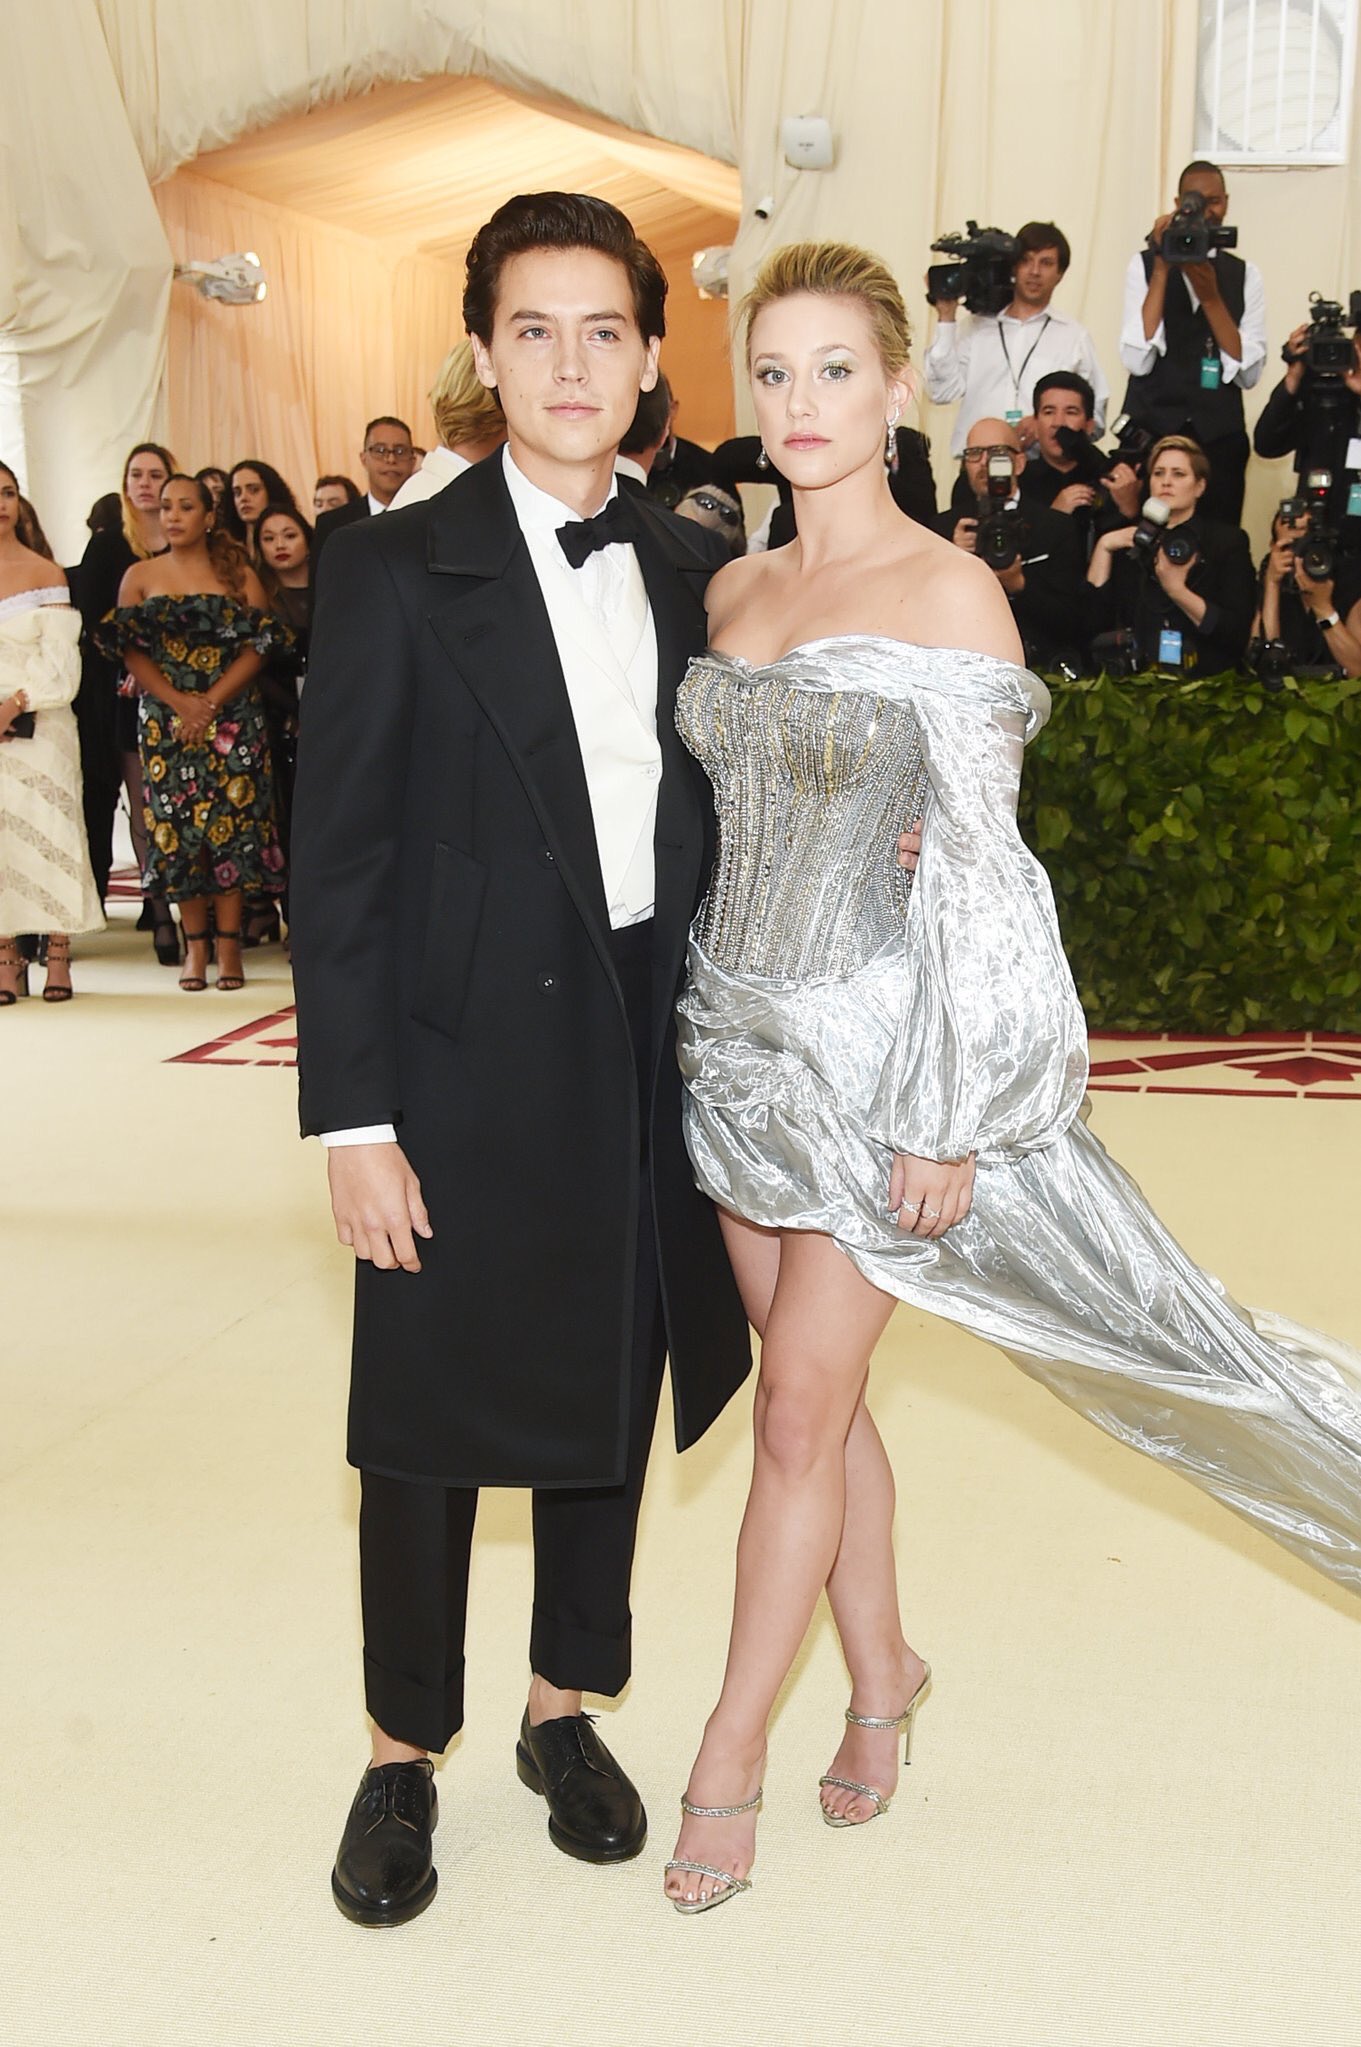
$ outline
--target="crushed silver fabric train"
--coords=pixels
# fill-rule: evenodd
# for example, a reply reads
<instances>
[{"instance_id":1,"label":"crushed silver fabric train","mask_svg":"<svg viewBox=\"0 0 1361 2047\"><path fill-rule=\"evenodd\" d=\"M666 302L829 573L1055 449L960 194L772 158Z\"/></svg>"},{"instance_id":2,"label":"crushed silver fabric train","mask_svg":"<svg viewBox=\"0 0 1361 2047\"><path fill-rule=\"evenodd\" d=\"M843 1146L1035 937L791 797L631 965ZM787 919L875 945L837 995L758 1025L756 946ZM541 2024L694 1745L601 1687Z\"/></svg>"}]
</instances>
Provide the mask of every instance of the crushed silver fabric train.
<instances>
[{"instance_id":1,"label":"crushed silver fabric train","mask_svg":"<svg viewBox=\"0 0 1361 2047\"><path fill-rule=\"evenodd\" d=\"M687 1140L698 1183L718 1203L758 1224L827 1232L876 1286L1001 1346L1020 1367L1117 1439L1175 1469L1321 1570L1361 1592L1361 1352L1266 1312L1244 1310L1189 1259L1084 1123L1086 1032L1062 946L1047 878L1015 829L1022 746L1048 715L1048 692L1028 672L993 658L865 635L815 641L762 668L712 651L692 665L679 697L678 727L714 782L721 835L714 884L743 909L737 946L712 897L697 919L679 1013ZM978 1154L973 1210L946 1238L929 1243L900 1232L885 1210L892 1151L942 1159ZM893 831L855 845L856 830L882 813L884 785L901 786L903 747L920 746L927 773L922 852L904 923L880 870L894 859ZM829 920L809 906L807 876L826 875L846 914ZM804 870L803 894L770 886L783 848ZM810 745L808 696L821 699L824 748ZM830 964L810 956L809 929L826 930ZM845 707L868 692L878 707L848 720ZM846 929L855 929L860 957L845 963ZM729 819L739 798L748 810L739 830Z\"/></svg>"}]
</instances>

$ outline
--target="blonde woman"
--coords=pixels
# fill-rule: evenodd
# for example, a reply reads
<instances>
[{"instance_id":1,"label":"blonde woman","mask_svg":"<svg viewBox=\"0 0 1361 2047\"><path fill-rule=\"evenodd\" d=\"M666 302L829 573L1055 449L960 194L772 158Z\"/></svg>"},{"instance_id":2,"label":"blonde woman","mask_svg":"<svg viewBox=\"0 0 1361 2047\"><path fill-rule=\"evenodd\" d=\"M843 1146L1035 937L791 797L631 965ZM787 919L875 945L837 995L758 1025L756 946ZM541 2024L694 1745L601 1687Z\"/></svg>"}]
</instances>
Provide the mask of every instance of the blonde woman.
<instances>
[{"instance_id":1,"label":"blonde woman","mask_svg":"<svg viewBox=\"0 0 1361 2047\"><path fill-rule=\"evenodd\" d=\"M1060 942L1049 884L1014 824L1023 745L1048 715L1048 692L1024 667L1008 603L987 566L907 519L892 502L884 456L909 392L909 329L899 290L876 258L842 245L802 244L772 256L744 306L757 423L771 461L793 485L798 536L785 548L732 562L709 585L710 650L692 663L678 698L678 727L714 783L720 841L709 892L694 926L679 1021L687 1139L699 1186L716 1202L748 1317L762 1339L751 1491L741 1532L727 1673L691 1773L666 1893L683 1912L703 1911L750 1888L769 1714L825 1587L851 1676L845 1735L820 1786L823 1817L841 1828L887 1813L897 1779L897 1745L927 1690L929 1665L904 1636L895 1582L892 1471L865 1399L870 1358L898 1298L944 1315L997 1343L1081 1413L1189 1476L1326 1572L1361 1588L1361 1356L1310 1332L1240 1310L1186 1257L1080 1119L1087 1072L1085 1025ZM898 833L922 816L921 861L909 886L897 863Z\"/></svg>"},{"instance_id":2,"label":"blonde woman","mask_svg":"<svg viewBox=\"0 0 1361 2047\"><path fill-rule=\"evenodd\" d=\"M428 395L440 444L426 452L419 468L401 486L392 500L390 510L433 497L457 476L501 446L506 438L505 419L495 395L477 379L470 343L465 339L449 352Z\"/></svg>"}]
</instances>

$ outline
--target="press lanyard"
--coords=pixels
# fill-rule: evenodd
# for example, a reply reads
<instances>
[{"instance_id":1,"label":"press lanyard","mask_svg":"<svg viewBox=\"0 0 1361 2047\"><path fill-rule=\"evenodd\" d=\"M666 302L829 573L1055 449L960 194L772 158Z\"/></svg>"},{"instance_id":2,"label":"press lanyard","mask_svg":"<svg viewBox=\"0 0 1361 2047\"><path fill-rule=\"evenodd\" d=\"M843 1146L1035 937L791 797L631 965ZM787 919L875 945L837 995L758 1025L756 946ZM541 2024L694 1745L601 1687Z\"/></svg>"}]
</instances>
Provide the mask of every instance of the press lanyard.
<instances>
[{"instance_id":1,"label":"press lanyard","mask_svg":"<svg viewBox=\"0 0 1361 2047\"><path fill-rule=\"evenodd\" d=\"M1008 372L1011 377L1015 402L1019 407L1022 382L1030 363L1053 317L1046 312L1039 332L1022 362L1019 372L1013 371L1004 325L1004 316L998 316L998 332Z\"/></svg>"}]
</instances>

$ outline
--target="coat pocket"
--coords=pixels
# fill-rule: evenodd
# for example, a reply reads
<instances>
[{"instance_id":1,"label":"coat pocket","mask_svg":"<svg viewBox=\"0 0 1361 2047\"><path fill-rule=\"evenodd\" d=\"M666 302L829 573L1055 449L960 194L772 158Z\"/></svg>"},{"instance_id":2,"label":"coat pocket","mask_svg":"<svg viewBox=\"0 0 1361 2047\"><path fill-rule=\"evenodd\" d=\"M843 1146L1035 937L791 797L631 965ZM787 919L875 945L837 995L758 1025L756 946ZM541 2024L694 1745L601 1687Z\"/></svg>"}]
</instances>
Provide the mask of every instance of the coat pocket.
<instances>
[{"instance_id":1,"label":"coat pocket","mask_svg":"<svg viewBox=\"0 0 1361 2047\"><path fill-rule=\"evenodd\" d=\"M423 955L411 1015L452 1038L457 1035L467 994L487 878L485 867L457 849L439 842L435 848Z\"/></svg>"}]
</instances>

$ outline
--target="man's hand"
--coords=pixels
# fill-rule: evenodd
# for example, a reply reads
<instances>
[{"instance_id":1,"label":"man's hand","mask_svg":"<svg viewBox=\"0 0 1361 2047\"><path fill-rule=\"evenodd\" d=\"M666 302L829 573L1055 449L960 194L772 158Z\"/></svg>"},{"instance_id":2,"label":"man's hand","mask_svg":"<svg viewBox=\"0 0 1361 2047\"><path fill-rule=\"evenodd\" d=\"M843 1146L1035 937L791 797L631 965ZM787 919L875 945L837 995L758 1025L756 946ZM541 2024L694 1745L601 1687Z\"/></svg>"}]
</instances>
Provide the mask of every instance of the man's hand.
<instances>
[{"instance_id":1,"label":"man's hand","mask_svg":"<svg viewBox=\"0 0 1361 2047\"><path fill-rule=\"evenodd\" d=\"M1295 556L1294 561L1296 585L1302 602L1314 617L1332 612L1335 608L1334 595L1334 584L1332 580L1318 581L1309 576L1299 558Z\"/></svg>"},{"instance_id":2,"label":"man's hand","mask_svg":"<svg viewBox=\"0 0 1361 2047\"><path fill-rule=\"evenodd\" d=\"M1128 462L1119 462L1109 471L1105 479L1106 492L1121 514L1128 519L1137 518L1140 508L1141 479L1138 470Z\"/></svg>"},{"instance_id":3,"label":"man's hand","mask_svg":"<svg viewBox=\"0 0 1361 2047\"><path fill-rule=\"evenodd\" d=\"M1181 266L1185 279L1192 285L1202 306L1218 303L1220 295L1216 265L1208 261Z\"/></svg>"},{"instance_id":4,"label":"man's hand","mask_svg":"<svg viewBox=\"0 0 1361 2047\"><path fill-rule=\"evenodd\" d=\"M976 517L966 517L957 520L951 537L954 545L967 552L975 553L978 522Z\"/></svg>"},{"instance_id":5,"label":"man's hand","mask_svg":"<svg viewBox=\"0 0 1361 2047\"><path fill-rule=\"evenodd\" d=\"M422 1270L414 1238L431 1238L433 1233L417 1179L397 1142L332 1146L327 1153L329 1183L338 1240L353 1248L358 1258L370 1261L381 1270L400 1268L413 1274Z\"/></svg>"},{"instance_id":6,"label":"man's hand","mask_svg":"<svg viewBox=\"0 0 1361 2047\"><path fill-rule=\"evenodd\" d=\"M1016 424L1015 429L1021 450L1026 452L1035 443L1038 433L1037 421L1033 413L1024 417Z\"/></svg>"},{"instance_id":7,"label":"man's hand","mask_svg":"<svg viewBox=\"0 0 1361 2047\"><path fill-rule=\"evenodd\" d=\"M1155 261L1166 267L1166 259L1160 254L1160 248L1163 237L1175 217L1174 212L1167 212L1157 217L1150 232L1148 239L1149 245L1155 250Z\"/></svg>"},{"instance_id":8,"label":"man's hand","mask_svg":"<svg viewBox=\"0 0 1361 2047\"><path fill-rule=\"evenodd\" d=\"M915 872L918 862L922 841L922 821L919 817L911 827L900 836L897 845L898 865L909 872Z\"/></svg>"},{"instance_id":9,"label":"man's hand","mask_svg":"<svg viewBox=\"0 0 1361 2047\"><path fill-rule=\"evenodd\" d=\"M1292 580L1296 571L1297 559L1293 547L1294 534L1303 528L1292 525L1281 533L1271 546L1265 566L1266 581L1276 584Z\"/></svg>"},{"instance_id":10,"label":"man's hand","mask_svg":"<svg viewBox=\"0 0 1361 2047\"><path fill-rule=\"evenodd\" d=\"M1066 486L1059 491L1052 502L1052 510L1070 515L1082 508L1093 506L1096 500L1096 489L1090 484L1078 482Z\"/></svg>"},{"instance_id":11,"label":"man's hand","mask_svg":"<svg viewBox=\"0 0 1361 2047\"><path fill-rule=\"evenodd\" d=\"M1001 588L1010 596L1021 595L1026 587L1024 563L1019 558L1008 567L994 570Z\"/></svg>"},{"instance_id":12,"label":"man's hand","mask_svg":"<svg viewBox=\"0 0 1361 2047\"><path fill-rule=\"evenodd\" d=\"M975 1154L952 1164L897 1153L891 1172L888 1206L891 1215L895 1215L899 1229L927 1240L941 1237L966 1216L971 1205L975 1174Z\"/></svg>"},{"instance_id":13,"label":"man's hand","mask_svg":"<svg viewBox=\"0 0 1361 2047\"><path fill-rule=\"evenodd\" d=\"M956 300L937 299L934 308L939 321L950 324L956 321L960 301ZM929 279L923 279L927 283L929 288Z\"/></svg>"}]
</instances>

